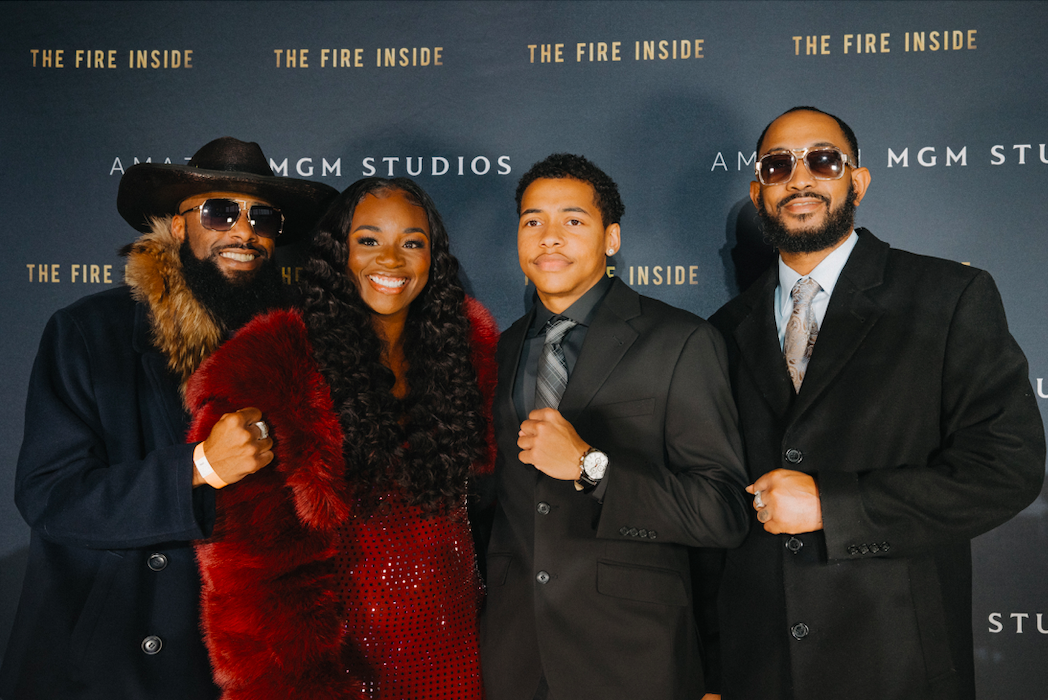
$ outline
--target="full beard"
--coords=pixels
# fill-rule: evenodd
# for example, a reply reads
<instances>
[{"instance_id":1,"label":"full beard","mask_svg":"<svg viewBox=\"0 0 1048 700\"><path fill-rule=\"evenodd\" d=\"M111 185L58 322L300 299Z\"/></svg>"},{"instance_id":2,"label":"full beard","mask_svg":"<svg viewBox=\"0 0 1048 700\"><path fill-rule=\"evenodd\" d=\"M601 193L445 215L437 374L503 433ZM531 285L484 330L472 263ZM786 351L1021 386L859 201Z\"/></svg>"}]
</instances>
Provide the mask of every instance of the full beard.
<instances>
[{"instance_id":1,"label":"full beard","mask_svg":"<svg viewBox=\"0 0 1048 700\"><path fill-rule=\"evenodd\" d=\"M856 195L854 186L850 185L846 198L837 208L829 211L823 226L792 232L786 228L779 217L774 216L768 212L764 205L763 197L758 198L758 213L762 226L765 241L774 248L784 253L811 253L833 247L853 230L856 207ZM794 196L818 196L806 191ZM779 204L779 208L788 203L788 199Z\"/></svg>"},{"instance_id":2,"label":"full beard","mask_svg":"<svg viewBox=\"0 0 1048 700\"><path fill-rule=\"evenodd\" d=\"M274 259L268 256L259 269L229 278L221 271L214 259L215 253L203 260L197 258L190 247L187 236L179 251L185 281L195 298L204 306L228 334L239 329L257 314L286 305L287 295Z\"/></svg>"}]
</instances>

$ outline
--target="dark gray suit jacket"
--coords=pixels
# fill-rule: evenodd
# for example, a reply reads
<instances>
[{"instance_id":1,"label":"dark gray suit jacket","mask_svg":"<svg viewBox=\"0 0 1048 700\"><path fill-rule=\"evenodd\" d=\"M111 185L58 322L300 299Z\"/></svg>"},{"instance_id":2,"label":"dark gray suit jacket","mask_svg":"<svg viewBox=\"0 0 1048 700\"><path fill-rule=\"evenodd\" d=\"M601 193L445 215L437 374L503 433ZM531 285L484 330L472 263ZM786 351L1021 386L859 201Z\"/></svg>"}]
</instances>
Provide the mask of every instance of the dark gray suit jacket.
<instances>
[{"instance_id":1,"label":"dark gray suit jacket","mask_svg":"<svg viewBox=\"0 0 1048 700\"><path fill-rule=\"evenodd\" d=\"M975 698L972 651L970 539L1008 520L1038 496L1044 473L1045 446L1041 419L1031 389L1025 357L1008 331L1001 299L989 274L960 264L894 250L861 228L859 239L834 289L800 393L795 395L778 344L772 306L778 271L774 268L711 318L727 339L750 480L779 467L814 474L820 490L824 531L795 536L771 535L754 526L742 548L728 552L721 597L725 700L742 698L814 700L919 700L923 698Z\"/></svg>"},{"instance_id":2,"label":"dark gray suit jacket","mask_svg":"<svg viewBox=\"0 0 1048 700\"><path fill-rule=\"evenodd\" d=\"M513 407L512 390L530 313L503 333L499 348L499 384L493 412L499 453L494 479L497 501L487 560L487 600L481 623L483 668L488 700L531 700L543 672L556 700L671 699L701 696L703 687L700 647L692 606L688 546L736 546L745 535L750 518L734 405L730 395L724 344L714 328L696 316L637 294L617 279L596 311L559 409L584 440L610 455L604 504L575 489L572 482L554 480L518 460L517 433L521 420Z\"/></svg>"}]
</instances>

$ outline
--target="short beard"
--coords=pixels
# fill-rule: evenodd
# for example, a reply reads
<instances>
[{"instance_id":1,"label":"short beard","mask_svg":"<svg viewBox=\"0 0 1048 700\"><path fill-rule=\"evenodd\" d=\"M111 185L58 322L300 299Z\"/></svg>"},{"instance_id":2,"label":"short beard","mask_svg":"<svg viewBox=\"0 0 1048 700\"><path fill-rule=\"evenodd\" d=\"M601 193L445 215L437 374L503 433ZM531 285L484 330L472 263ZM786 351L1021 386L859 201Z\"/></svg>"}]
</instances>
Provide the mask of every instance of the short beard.
<instances>
[{"instance_id":1,"label":"short beard","mask_svg":"<svg viewBox=\"0 0 1048 700\"><path fill-rule=\"evenodd\" d=\"M191 248L187 237L182 244L179 251L185 282L194 296L209 312L226 333L233 333L259 313L286 305L286 295L279 271L273 258L267 257L260 268L252 272L239 274L232 279L225 276L212 257L201 260L196 257Z\"/></svg>"},{"instance_id":2,"label":"short beard","mask_svg":"<svg viewBox=\"0 0 1048 700\"><path fill-rule=\"evenodd\" d=\"M832 247L850 233L854 225L856 192L853 185L849 184L849 189L845 200L835 210L830 210L822 227L791 232L782 224L780 219L769 214L764 205L763 197L758 197L758 213L762 226L765 242L783 253L812 253ZM826 200L821 196L808 192L804 192L793 196L817 196ZM779 205L788 203L788 198Z\"/></svg>"}]
</instances>

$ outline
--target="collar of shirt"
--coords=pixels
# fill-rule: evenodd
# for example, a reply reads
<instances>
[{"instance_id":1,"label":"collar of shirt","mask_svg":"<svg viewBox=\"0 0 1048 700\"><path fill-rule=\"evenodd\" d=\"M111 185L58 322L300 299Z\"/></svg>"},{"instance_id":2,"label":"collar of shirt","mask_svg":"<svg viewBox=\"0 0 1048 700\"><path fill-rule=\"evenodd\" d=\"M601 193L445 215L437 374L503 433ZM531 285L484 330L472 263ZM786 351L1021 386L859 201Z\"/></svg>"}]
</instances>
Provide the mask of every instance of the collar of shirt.
<instances>
[{"instance_id":1,"label":"collar of shirt","mask_svg":"<svg viewBox=\"0 0 1048 700\"><path fill-rule=\"evenodd\" d=\"M847 261L858 240L858 236L853 230L843 244L836 248L807 275L801 275L784 263L780 255L778 259L778 269L779 283L775 291L775 319L780 347L782 349L786 325L793 308L791 291L799 280L809 277L819 283L821 290L813 297L812 308L816 317L816 321L821 329L832 292Z\"/></svg>"},{"instance_id":2,"label":"collar of shirt","mask_svg":"<svg viewBox=\"0 0 1048 700\"><path fill-rule=\"evenodd\" d=\"M555 314L544 306L541 301L536 299L536 308L534 318L527 334L527 338L533 338L540 334L550 318L558 315L574 321L579 325L588 327L599 303L611 285L611 278L603 276L599 281L563 312L559 314Z\"/></svg>"}]
</instances>

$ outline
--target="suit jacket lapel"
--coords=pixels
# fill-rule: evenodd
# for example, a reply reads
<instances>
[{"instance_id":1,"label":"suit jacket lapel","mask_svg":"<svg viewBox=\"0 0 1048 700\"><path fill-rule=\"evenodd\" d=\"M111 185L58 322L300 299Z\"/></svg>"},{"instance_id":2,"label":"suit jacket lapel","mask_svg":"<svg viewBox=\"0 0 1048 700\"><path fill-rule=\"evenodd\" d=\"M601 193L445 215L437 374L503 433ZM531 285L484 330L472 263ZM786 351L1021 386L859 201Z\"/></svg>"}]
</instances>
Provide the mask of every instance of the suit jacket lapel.
<instances>
[{"instance_id":1,"label":"suit jacket lapel","mask_svg":"<svg viewBox=\"0 0 1048 700\"><path fill-rule=\"evenodd\" d=\"M580 413L590 402L636 339L638 333L629 325L628 320L640 315L640 296L616 278L606 296L595 313L576 364L570 377L559 407L561 414L570 422L574 423Z\"/></svg>"},{"instance_id":2,"label":"suit jacket lapel","mask_svg":"<svg viewBox=\"0 0 1048 700\"><path fill-rule=\"evenodd\" d=\"M794 390L779 346L774 317L774 295L778 281L777 266L773 265L766 274L745 293L750 305L749 311L735 328L733 335L739 351L757 386L775 414L781 417L788 411L794 396Z\"/></svg>"},{"instance_id":3,"label":"suit jacket lapel","mask_svg":"<svg viewBox=\"0 0 1048 700\"><path fill-rule=\"evenodd\" d=\"M522 418L517 415L513 399L513 393L524 341L534 313L534 306L526 314L502 333L499 342L497 355L498 367L498 374L495 410L505 416L505 421L519 423Z\"/></svg>"},{"instance_id":4,"label":"suit jacket lapel","mask_svg":"<svg viewBox=\"0 0 1048 700\"><path fill-rule=\"evenodd\" d=\"M850 360L885 310L870 295L868 291L882 284L889 246L864 229L857 229L860 237L845 266L835 287L806 372L803 385L791 412L797 417L824 392Z\"/></svg>"}]
</instances>

